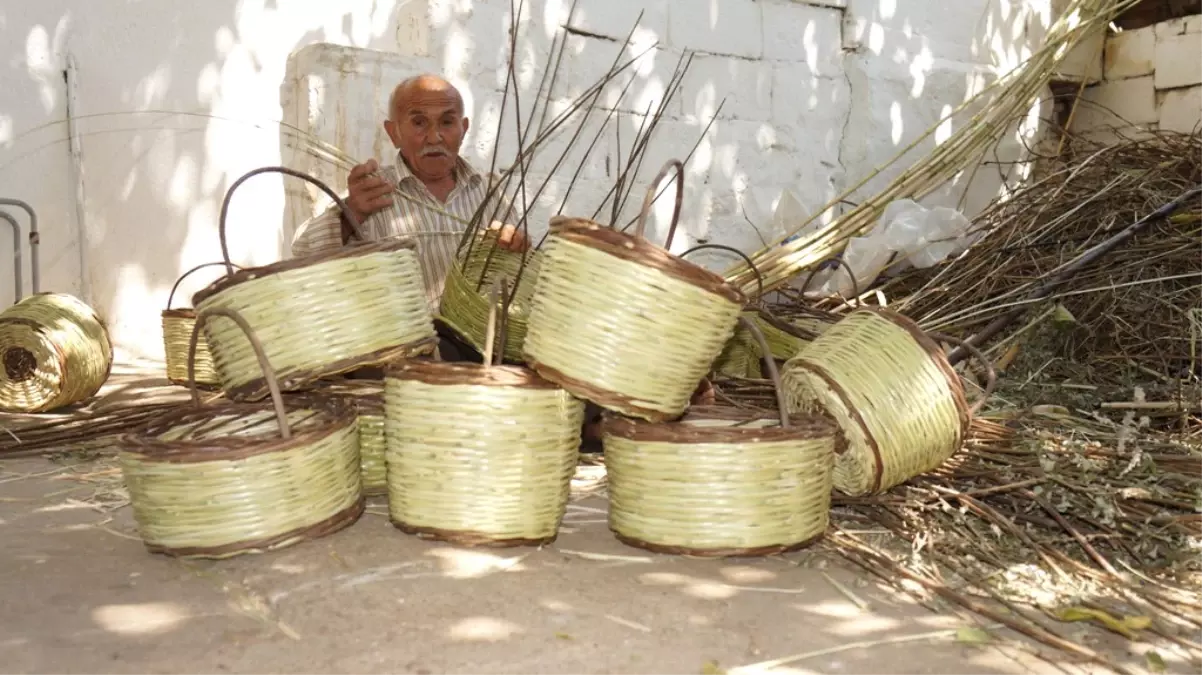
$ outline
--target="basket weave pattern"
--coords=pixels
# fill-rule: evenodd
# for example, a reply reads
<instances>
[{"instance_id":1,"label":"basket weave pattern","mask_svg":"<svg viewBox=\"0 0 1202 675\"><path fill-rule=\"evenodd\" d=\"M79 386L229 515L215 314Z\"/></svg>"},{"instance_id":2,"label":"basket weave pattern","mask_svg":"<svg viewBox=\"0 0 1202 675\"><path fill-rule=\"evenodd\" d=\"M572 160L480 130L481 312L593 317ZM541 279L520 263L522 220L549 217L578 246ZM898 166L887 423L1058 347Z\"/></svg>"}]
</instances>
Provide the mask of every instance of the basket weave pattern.
<instances>
[{"instance_id":1,"label":"basket weave pattern","mask_svg":"<svg viewBox=\"0 0 1202 675\"><path fill-rule=\"evenodd\" d=\"M440 308L440 318L466 341L478 350L483 352L489 311L488 291L498 279L503 278L511 282L521 276L508 309L506 323L507 331L503 357L509 361L521 361L521 346L525 340L530 304L539 272L541 255L537 250L527 252L525 267L522 269L522 254L497 248L491 244L495 236L490 234L478 241L469 253L449 269ZM482 270L484 281L479 284Z\"/></svg>"},{"instance_id":2,"label":"basket weave pattern","mask_svg":"<svg viewBox=\"0 0 1202 675\"><path fill-rule=\"evenodd\" d=\"M745 438L708 439L704 429L698 429L694 439L645 439L607 432L603 440L610 486L610 527L624 542L645 548L696 555L742 555L771 553L801 547L821 536L828 525L835 435L832 427L821 424L799 430L772 429L779 438L774 440L771 432L758 439L752 429L745 429ZM715 436L732 430L719 427ZM688 422L664 426L687 427Z\"/></svg>"},{"instance_id":3,"label":"basket weave pattern","mask_svg":"<svg viewBox=\"0 0 1202 675\"><path fill-rule=\"evenodd\" d=\"M436 345L436 333L421 281L419 262L410 241L361 245L320 261L290 261L234 274L196 295L198 312L221 306L239 311L258 333L284 390L300 387L318 378L426 351ZM203 327L225 390L231 398L257 399L267 394L266 385L248 340L232 321L217 316Z\"/></svg>"},{"instance_id":4,"label":"basket weave pattern","mask_svg":"<svg viewBox=\"0 0 1202 675\"><path fill-rule=\"evenodd\" d=\"M557 234L549 237L534 294L526 339L523 348L524 356L535 370L577 395L616 412L657 422L679 416L686 408L691 395L733 333L742 307L739 303L644 264L639 264Z\"/></svg>"},{"instance_id":5,"label":"basket weave pattern","mask_svg":"<svg viewBox=\"0 0 1202 675\"><path fill-rule=\"evenodd\" d=\"M27 297L0 314L0 410L31 413L49 411L82 401L96 394L108 378L113 362L112 347L107 329L89 306L73 296L59 293L39 293Z\"/></svg>"},{"instance_id":6,"label":"basket weave pattern","mask_svg":"<svg viewBox=\"0 0 1202 675\"><path fill-rule=\"evenodd\" d=\"M832 326L784 366L783 382L789 409L796 412L824 412L838 423L847 441L847 452L837 455L833 478L835 487L847 495L858 496L883 491L940 465L957 451L966 429L967 417L961 386L932 357L933 345L922 345L912 330L876 311L856 310Z\"/></svg>"},{"instance_id":7,"label":"basket weave pattern","mask_svg":"<svg viewBox=\"0 0 1202 675\"><path fill-rule=\"evenodd\" d=\"M469 545L514 545L553 542L565 512L578 454L585 404L561 389L537 380L526 370L507 366L485 368L478 365L410 362L393 371L386 380L385 398L389 509L392 523L404 531ZM447 374L469 373L466 377L450 378Z\"/></svg>"},{"instance_id":8,"label":"basket weave pattern","mask_svg":"<svg viewBox=\"0 0 1202 675\"><path fill-rule=\"evenodd\" d=\"M364 494L370 496L385 494L387 490L385 453L386 453L383 382L378 380L352 380L323 383L322 391L340 397L355 409L358 415L361 468Z\"/></svg>"},{"instance_id":9,"label":"basket weave pattern","mask_svg":"<svg viewBox=\"0 0 1202 675\"><path fill-rule=\"evenodd\" d=\"M187 359L190 339L195 323L195 312L187 309L163 310L161 318L165 355L167 379L176 384L187 384L188 368ZM220 384L220 377L215 368L207 341L202 334L198 342L195 364L195 378L197 383L211 386Z\"/></svg>"},{"instance_id":10,"label":"basket weave pattern","mask_svg":"<svg viewBox=\"0 0 1202 675\"><path fill-rule=\"evenodd\" d=\"M349 524L359 517L363 507L359 459L359 439L356 418L345 414L331 427L331 414L301 408L289 410L288 419L296 434L290 441L279 440L270 408L262 405L257 414L247 414L244 403L223 411L216 406L188 415L152 436L127 441L119 456L139 532L150 550L183 557L223 558L240 554L278 549ZM198 420L204 420L202 433L195 432Z\"/></svg>"}]
</instances>

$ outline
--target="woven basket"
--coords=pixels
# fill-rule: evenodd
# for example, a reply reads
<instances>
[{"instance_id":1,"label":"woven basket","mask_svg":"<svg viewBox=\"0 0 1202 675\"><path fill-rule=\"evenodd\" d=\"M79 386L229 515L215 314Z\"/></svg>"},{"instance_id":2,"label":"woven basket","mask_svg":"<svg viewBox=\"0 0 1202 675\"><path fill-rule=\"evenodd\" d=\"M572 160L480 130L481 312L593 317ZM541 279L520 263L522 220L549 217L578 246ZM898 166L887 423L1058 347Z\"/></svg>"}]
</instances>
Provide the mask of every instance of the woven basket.
<instances>
[{"instance_id":1,"label":"woven basket","mask_svg":"<svg viewBox=\"0 0 1202 675\"><path fill-rule=\"evenodd\" d=\"M385 397L389 508L392 523L404 532L467 546L499 546L536 545L555 541L563 518L578 457L585 403L523 367L492 364L491 329L482 364L409 360L392 367L386 376Z\"/></svg>"},{"instance_id":2,"label":"woven basket","mask_svg":"<svg viewBox=\"0 0 1202 675\"><path fill-rule=\"evenodd\" d=\"M219 232L228 274L192 297L198 312L221 307L233 309L246 319L260 338L283 390L296 390L321 378L367 366L381 366L399 358L430 352L437 347L437 337L424 287L414 241L401 238L358 244L331 252L234 272L226 243L225 221L232 192L247 178L266 171L277 171L315 183L349 213L344 202L319 180L281 167L267 167L249 172L232 185L223 202ZM266 380L245 335L233 322L219 316L205 325L205 334L226 395L235 400L258 400L267 395Z\"/></svg>"},{"instance_id":3,"label":"woven basket","mask_svg":"<svg viewBox=\"0 0 1202 675\"><path fill-rule=\"evenodd\" d=\"M113 352L108 330L92 308L80 300L68 294L46 292L30 295L0 314L0 411L34 413L50 411L80 402L96 394L108 379L113 361Z\"/></svg>"},{"instance_id":4,"label":"woven basket","mask_svg":"<svg viewBox=\"0 0 1202 675\"><path fill-rule=\"evenodd\" d=\"M662 421L679 417L686 410L690 397L732 335L746 297L719 276L645 240L642 235L655 186L673 165L682 174L679 162L670 162L651 185L634 236L582 219L554 218L531 303L527 335L522 348L524 361L541 376L608 410L651 421ZM674 229L683 193L683 176L678 174Z\"/></svg>"},{"instance_id":5,"label":"woven basket","mask_svg":"<svg viewBox=\"0 0 1202 675\"><path fill-rule=\"evenodd\" d=\"M357 413L358 417L362 481L364 494L368 497L387 494L386 464L385 459L386 450L383 382L379 380L351 380L340 382L322 383L321 392L345 399Z\"/></svg>"},{"instance_id":6,"label":"woven basket","mask_svg":"<svg viewBox=\"0 0 1202 675\"><path fill-rule=\"evenodd\" d=\"M971 345L969 349L987 366L988 378L982 398L970 408L961 382L934 338L964 344L949 336L926 335L911 320L885 309L857 309L828 329L785 365L783 380L788 408L795 412L824 412L837 422L847 440L846 451L837 454L833 484L840 491L853 497L881 492L939 466L958 450L969 428L971 418L992 392L996 377L991 365Z\"/></svg>"},{"instance_id":7,"label":"woven basket","mask_svg":"<svg viewBox=\"0 0 1202 675\"><path fill-rule=\"evenodd\" d=\"M225 265L221 262L213 262L199 265L189 270L178 278L170 291L166 309L161 312L161 322L163 337L167 379L174 384L187 386L188 354L189 346L195 323L195 311L191 308L172 308L174 296L182 281L195 272L208 267ZM214 367L207 341L202 334L198 343L195 361L196 384L208 388L220 385L220 378Z\"/></svg>"},{"instance_id":8,"label":"woven basket","mask_svg":"<svg viewBox=\"0 0 1202 675\"><path fill-rule=\"evenodd\" d=\"M536 250L521 253L505 250L495 245L497 234L494 230L483 234L449 270L440 306L440 321L478 351L483 351L489 311L488 290L499 277L517 281L517 285L508 296L504 318L507 327L503 355L504 360L512 362L520 361L522 357L521 348L526 336L530 302L539 272L541 254Z\"/></svg>"},{"instance_id":9,"label":"woven basket","mask_svg":"<svg viewBox=\"0 0 1202 675\"><path fill-rule=\"evenodd\" d=\"M259 341L248 323L233 310L218 308L198 312L199 324L220 315L245 331L263 366L272 402L201 405L196 388L192 387L194 406L187 406L156 419L138 432L119 437L119 461L140 535L149 551L178 557L219 558L276 550L336 532L357 521L364 509L359 459L359 435L355 412L339 399L308 394L284 400ZM193 354L201 329L198 324L192 338Z\"/></svg>"},{"instance_id":10,"label":"woven basket","mask_svg":"<svg viewBox=\"0 0 1202 675\"><path fill-rule=\"evenodd\" d=\"M608 415L602 427L610 496L609 524L616 537L626 544L659 552L700 556L745 556L773 554L805 547L823 536L829 521L833 456L839 438L836 426L820 416L786 418L782 406L779 420L743 415L735 409L694 413L675 423L654 424ZM780 382L774 363L769 369L780 398ZM762 343L762 337L749 320L745 322Z\"/></svg>"}]
</instances>

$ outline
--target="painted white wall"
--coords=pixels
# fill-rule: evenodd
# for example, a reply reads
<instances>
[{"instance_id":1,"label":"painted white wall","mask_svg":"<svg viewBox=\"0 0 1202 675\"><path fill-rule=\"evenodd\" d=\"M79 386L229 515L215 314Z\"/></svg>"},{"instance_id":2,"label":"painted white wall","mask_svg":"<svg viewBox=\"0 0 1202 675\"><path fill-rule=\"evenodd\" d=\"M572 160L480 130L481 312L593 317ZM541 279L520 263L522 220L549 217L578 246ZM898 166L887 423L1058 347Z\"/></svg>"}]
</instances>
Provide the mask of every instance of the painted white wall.
<instances>
[{"instance_id":1,"label":"painted white wall","mask_svg":"<svg viewBox=\"0 0 1202 675\"><path fill-rule=\"evenodd\" d=\"M228 185L254 167L283 164L310 171L342 187L338 172L297 152L295 134L281 134L279 121L289 122L361 159L392 157L380 128L388 90L404 73L441 71L464 90L473 126L464 154L482 167L491 158L509 23L509 0L211 0L207 2L112 0L0 0L0 195L31 201L41 218L42 289L79 293L106 318L124 355L161 358L159 314L178 275L195 265L220 259L217 219ZM781 190L788 187L811 210L869 174L1000 72L1014 68L1037 43L1051 19L1047 0L809 0L579 0L572 25L584 34L571 37L552 103L559 106L602 73L642 7L646 9L634 42L658 47L638 67L625 111L640 110L661 94L683 49L697 50L690 73L652 142L625 214L632 218L649 180L666 159L688 153L723 96L728 103L688 164L685 211L675 251L703 239L753 252L776 235L764 222ZM229 219L230 256L238 264L265 264L283 257L294 226L313 208L297 181L269 174L252 179L234 194ZM529 108L554 30L566 20L571 0L525 0L519 67L524 109ZM618 163L612 132L594 152L566 212L591 216ZM858 196L866 197L953 130L957 120L866 185ZM997 166L977 173L965 207L972 212L998 191ZM11 243L0 233L0 306L12 301ZM83 185L74 178L66 120L69 100L78 135ZM546 191L543 206L558 204L570 175L560 170ZM218 273L214 268L183 283L177 305ZM620 120L624 152L641 118L626 111ZM965 185L956 185L929 200L949 205L960 204ZM500 138L502 163L517 147L511 123ZM648 236L664 236L666 209L658 209ZM724 268L730 258L697 255L707 265ZM68 60L77 66L73 83L63 82ZM1001 154L1019 152L1013 140Z\"/></svg>"}]
</instances>

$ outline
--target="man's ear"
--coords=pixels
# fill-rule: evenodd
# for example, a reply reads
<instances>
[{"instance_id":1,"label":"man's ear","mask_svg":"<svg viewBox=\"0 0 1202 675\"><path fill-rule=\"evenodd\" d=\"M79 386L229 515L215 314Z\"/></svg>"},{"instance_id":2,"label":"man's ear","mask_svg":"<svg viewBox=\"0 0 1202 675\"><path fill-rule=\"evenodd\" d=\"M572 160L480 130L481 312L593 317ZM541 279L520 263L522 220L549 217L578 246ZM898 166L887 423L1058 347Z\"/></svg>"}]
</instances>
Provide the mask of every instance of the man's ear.
<instances>
[{"instance_id":1,"label":"man's ear","mask_svg":"<svg viewBox=\"0 0 1202 675\"><path fill-rule=\"evenodd\" d=\"M465 134L469 131L470 122L469 118L465 116L462 120L463 133Z\"/></svg>"},{"instance_id":2,"label":"man's ear","mask_svg":"<svg viewBox=\"0 0 1202 675\"><path fill-rule=\"evenodd\" d=\"M384 128L390 140L396 149L400 149L399 131L395 122L390 119L386 119L383 123Z\"/></svg>"}]
</instances>

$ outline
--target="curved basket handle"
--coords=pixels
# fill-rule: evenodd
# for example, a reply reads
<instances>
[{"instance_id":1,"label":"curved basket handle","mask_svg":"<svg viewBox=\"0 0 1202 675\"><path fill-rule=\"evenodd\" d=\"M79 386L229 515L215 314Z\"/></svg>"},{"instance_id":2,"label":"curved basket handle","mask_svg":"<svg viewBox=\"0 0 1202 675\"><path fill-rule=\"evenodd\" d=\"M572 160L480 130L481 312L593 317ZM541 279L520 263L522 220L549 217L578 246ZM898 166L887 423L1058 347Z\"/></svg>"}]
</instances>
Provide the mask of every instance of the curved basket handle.
<instances>
[{"instance_id":1,"label":"curved basket handle","mask_svg":"<svg viewBox=\"0 0 1202 675\"><path fill-rule=\"evenodd\" d=\"M800 291L803 295L816 273L825 265L829 263L833 263L837 266L847 271L850 280L852 284L856 308L862 306L862 302L860 298L861 292L854 274L849 265L840 258L834 256L818 263L812 268L802 284Z\"/></svg>"},{"instance_id":2,"label":"curved basket handle","mask_svg":"<svg viewBox=\"0 0 1202 675\"><path fill-rule=\"evenodd\" d=\"M188 361L188 380L193 402L197 407L201 406L198 390L195 381L195 357L197 349L199 333L203 324L212 316L221 316L233 320L243 331L250 342L267 383L274 407L282 438L287 441L292 435L283 403L281 392L275 373L268 360L261 343L248 323L235 309L218 307L201 311L195 321L190 341Z\"/></svg>"},{"instance_id":3,"label":"curved basket handle","mask_svg":"<svg viewBox=\"0 0 1202 675\"><path fill-rule=\"evenodd\" d=\"M752 335L759 345L763 353L769 357L765 359L767 365L770 378L773 384L778 406L781 428L785 429L789 428L788 411L778 370L774 361L771 357L771 351L762 333L756 324L745 316L741 315L739 319Z\"/></svg>"},{"instance_id":4,"label":"curved basket handle","mask_svg":"<svg viewBox=\"0 0 1202 675\"><path fill-rule=\"evenodd\" d=\"M358 220L345 202L329 187L317 178L289 168L280 166L269 166L255 169L243 175L233 183L227 192L222 204L219 220L219 234L224 261L227 267L227 274L233 274L233 267L228 250L225 224L232 195L237 188L248 179L261 173L276 172L302 179L318 187L337 204L342 213L350 223L354 232L362 241L366 241L366 237Z\"/></svg>"},{"instance_id":5,"label":"curved basket handle","mask_svg":"<svg viewBox=\"0 0 1202 675\"><path fill-rule=\"evenodd\" d=\"M977 347L966 341L946 334L930 332L926 334L931 338L939 341L952 343L964 349L985 366L987 381L980 399L969 408L970 415L975 416L993 393L997 379L997 373L992 363Z\"/></svg>"},{"instance_id":6,"label":"curved basket handle","mask_svg":"<svg viewBox=\"0 0 1202 675\"><path fill-rule=\"evenodd\" d=\"M200 264L185 272L177 279L170 292L166 307L167 310L170 310L173 302L173 297L182 281L193 273L201 269L212 266L226 265L226 262L210 262ZM237 265L231 265L240 271L242 268Z\"/></svg>"},{"instance_id":7,"label":"curved basket handle","mask_svg":"<svg viewBox=\"0 0 1202 675\"><path fill-rule=\"evenodd\" d=\"M724 245L707 243L698 245L683 252L678 256L682 258L695 251L709 248L725 250L734 253L742 258L746 262L756 278L758 287L757 290L756 303L763 299L764 289L763 277L754 263L751 258L741 251L732 247Z\"/></svg>"},{"instance_id":8,"label":"curved basket handle","mask_svg":"<svg viewBox=\"0 0 1202 675\"><path fill-rule=\"evenodd\" d=\"M487 367L493 365L500 365L503 361L507 327L508 307L506 281L505 276L498 276L494 281L490 289L489 298L489 311L486 332L485 345L482 356L483 364ZM502 346L494 351L494 345L498 342ZM502 309L498 313L498 305Z\"/></svg>"},{"instance_id":9,"label":"curved basket handle","mask_svg":"<svg viewBox=\"0 0 1202 675\"><path fill-rule=\"evenodd\" d=\"M671 169L676 168L676 192L673 215L667 236L663 247L666 251L670 248L679 219L683 201L684 181L683 165L679 160L671 159L664 165L648 187L638 218L634 235L643 239L647 216L656 197L655 189L666 176Z\"/></svg>"}]
</instances>

